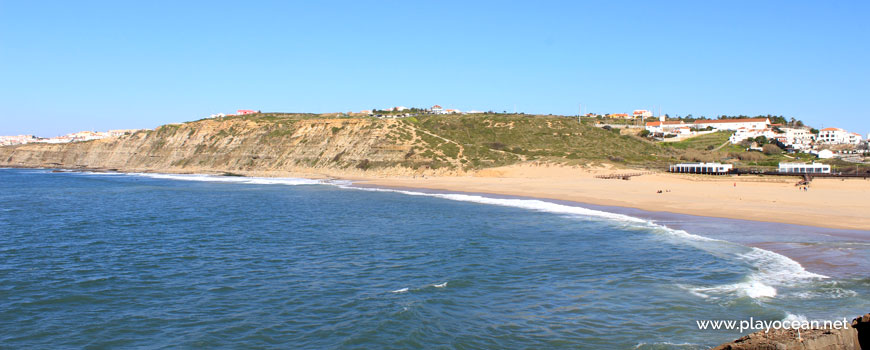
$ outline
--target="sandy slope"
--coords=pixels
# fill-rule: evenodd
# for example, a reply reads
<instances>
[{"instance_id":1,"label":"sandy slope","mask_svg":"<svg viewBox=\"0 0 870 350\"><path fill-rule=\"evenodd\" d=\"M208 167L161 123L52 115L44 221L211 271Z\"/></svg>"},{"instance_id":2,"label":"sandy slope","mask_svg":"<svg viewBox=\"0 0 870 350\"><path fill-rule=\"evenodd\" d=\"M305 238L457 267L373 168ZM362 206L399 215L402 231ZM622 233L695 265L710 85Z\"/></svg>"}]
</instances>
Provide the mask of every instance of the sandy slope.
<instances>
[{"instance_id":1,"label":"sandy slope","mask_svg":"<svg viewBox=\"0 0 870 350\"><path fill-rule=\"evenodd\" d=\"M721 177L659 173L634 177L628 181L613 179L598 179L593 176L598 174L632 172L610 168L595 169L554 166L519 165L484 170L468 176L426 177L402 177L388 176L351 178L363 184L502 194L575 201L594 204L630 207L653 211L662 211L695 215L797 224L833 228L870 230L870 180L852 179L843 180L817 179L812 182L809 191L801 191L794 185L799 179L790 177L725 176Z\"/></svg>"}]
</instances>

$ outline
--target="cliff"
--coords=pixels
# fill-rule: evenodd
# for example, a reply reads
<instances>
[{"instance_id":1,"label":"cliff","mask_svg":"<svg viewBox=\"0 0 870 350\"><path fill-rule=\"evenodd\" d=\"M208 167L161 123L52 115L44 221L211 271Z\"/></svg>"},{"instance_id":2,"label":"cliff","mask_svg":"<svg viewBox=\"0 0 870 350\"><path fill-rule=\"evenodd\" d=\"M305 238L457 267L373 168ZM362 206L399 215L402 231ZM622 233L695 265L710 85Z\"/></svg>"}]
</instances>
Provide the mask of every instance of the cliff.
<instances>
[{"instance_id":1,"label":"cliff","mask_svg":"<svg viewBox=\"0 0 870 350\"><path fill-rule=\"evenodd\" d=\"M34 144L0 147L0 166L116 169L124 171L196 172L287 172L329 174L381 171L393 174L434 173L443 175L531 160L554 162L644 161L660 150L652 144L637 138L579 123L569 118L541 116L502 115L430 117L418 119L329 118L307 115L258 115L204 120L180 124L170 124L118 138L65 144Z\"/></svg>"},{"instance_id":2,"label":"cliff","mask_svg":"<svg viewBox=\"0 0 870 350\"><path fill-rule=\"evenodd\" d=\"M870 350L870 313L852 320L850 329L816 329L801 331L800 336L796 330L778 330L767 333L760 331L741 338L729 343L723 344L712 350L777 350L784 349L807 350Z\"/></svg>"}]
</instances>

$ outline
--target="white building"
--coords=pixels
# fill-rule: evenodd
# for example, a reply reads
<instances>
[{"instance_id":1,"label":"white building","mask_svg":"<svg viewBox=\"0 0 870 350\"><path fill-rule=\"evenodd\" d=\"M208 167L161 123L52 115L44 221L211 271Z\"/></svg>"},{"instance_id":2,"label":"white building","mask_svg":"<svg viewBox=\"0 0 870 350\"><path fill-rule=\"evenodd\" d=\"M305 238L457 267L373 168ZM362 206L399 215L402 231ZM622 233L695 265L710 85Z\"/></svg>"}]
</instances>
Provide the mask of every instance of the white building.
<instances>
[{"instance_id":1,"label":"white building","mask_svg":"<svg viewBox=\"0 0 870 350\"><path fill-rule=\"evenodd\" d=\"M802 128L796 128L778 127L784 133L780 135L785 138L784 144L789 145L795 146L795 148L801 149L806 148L814 142L815 135L811 133L808 129Z\"/></svg>"},{"instance_id":2,"label":"white building","mask_svg":"<svg viewBox=\"0 0 870 350\"><path fill-rule=\"evenodd\" d=\"M720 130L737 130L741 128L752 129L767 129L771 124L769 118L747 118L745 119L731 119L709 120L697 120L692 124L697 128L702 129L708 127Z\"/></svg>"},{"instance_id":3,"label":"white building","mask_svg":"<svg viewBox=\"0 0 870 350\"><path fill-rule=\"evenodd\" d=\"M813 163L812 164L796 163L779 163L778 172L783 173L811 174L818 173L830 173L831 169L830 165Z\"/></svg>"},{"instance_id":4,"label":"white building","mask_svg":"<svg viewBox=\"0 0 870 350\"><path fill-rule=\"evenodd\" d=\"M833 158L834 154L833 151L825 149L826 150L822 150L817 153L818 158L823 159L828 159Z\"/></svg>"},{"instance_id":5,"label":"white building","mask_svg":"<svg viewBox=\"0 0 870 350\"><path fill-rule=\"evenodd\" d=\"M435 105L430 108L430 112L433 114L446 114L447 112L439 105Z\"/></svg>"},{"instance_id":6,"label":"white building","mask_svg":"<svg viewBox=\"0 0 870 350\"><path fill-rule=\"evenodd\" d=\"M849 144L856 145L860 143L862 139L860 135L856 133L851 133L845 130L838 128L826 128L819 131L817 142L825 144Z\"/></svg>"},{"instance_id":7,"label":"white building","mask_svg":"<svg viewBox=\"0 0 870 350\"><path fill-rule=\"evenodd\" d=\"M647 110L634 110L632 115L636 118L644 118L653 117L653 113L651 111Z\"/></svg>"},{"instance_id":8,"label":"white building","mask_svg":"<svg viewBox=\"0 0 870 350\"><path fill-rule=\"evenodd\" d=\"M39 139L32 135L17 135L15 136L0 136L0 145L11 145L24 144L32 142L35 142Z\"/></svg>"},{"instance_id":9,"label":"white building","mask_svg":"<svg viewBox=\"0 0 870 350\"><path fill-rule=\"evenodd\" d=\"M711 163L680 163L680 164L669 165L669 172L678 173L712 174L725 174L731 171L733 167L733 164Z\"/></svg>"},{"instance_id":10,"label":"white building","mask_svg":"<svg viewBox=\"0 0 870 350\"><path fill-rule=\"evenodd\" d=\"M647 122L644 128L652 133L668 133L685 126L686 124L682 121L655 121L653 122Z\"/></svg>"},{"instance_id":11,"label":"white building","mask_svg":"<svg viewBox=\"0 0 870 350\"><path fill-rule=\"evenodd\" d=\"M777 134L773 130L769 128L756 129L742 128L738 128L729 138L730 144L736 144L742 142L743 140L755 138L759 136L762 136L769 139L772 138L776 138Z\"/></svg>"}]
</instances>

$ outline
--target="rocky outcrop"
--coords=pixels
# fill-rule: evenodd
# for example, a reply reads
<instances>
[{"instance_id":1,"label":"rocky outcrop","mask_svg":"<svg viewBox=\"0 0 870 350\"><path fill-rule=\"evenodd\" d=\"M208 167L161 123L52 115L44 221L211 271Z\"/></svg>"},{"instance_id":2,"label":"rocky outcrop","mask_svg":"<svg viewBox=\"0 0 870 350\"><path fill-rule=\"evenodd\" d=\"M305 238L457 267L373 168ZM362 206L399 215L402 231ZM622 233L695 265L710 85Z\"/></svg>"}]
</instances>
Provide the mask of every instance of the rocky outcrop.
<instances>
[{"instance_id":1,"label":"rocky outcrop","mask_svg":"<svg viewBox=\"0 0 870 350\"><path fill-rule=\"evenodd\" d=\"M794 330L773 330L769 332L760 331L738 339L732 342L717 346L714 350L812 350L870 350L870 313L852 320L850 328L842 329L815 329L798 331Z\"/></svg>"}]
</instances>

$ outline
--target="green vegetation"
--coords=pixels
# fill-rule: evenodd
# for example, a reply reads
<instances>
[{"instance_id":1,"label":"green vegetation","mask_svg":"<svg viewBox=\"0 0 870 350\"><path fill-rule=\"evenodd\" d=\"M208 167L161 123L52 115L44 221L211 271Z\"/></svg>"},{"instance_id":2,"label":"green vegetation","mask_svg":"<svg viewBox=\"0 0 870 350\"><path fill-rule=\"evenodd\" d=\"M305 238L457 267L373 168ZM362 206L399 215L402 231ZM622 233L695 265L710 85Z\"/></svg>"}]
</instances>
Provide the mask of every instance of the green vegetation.
<instances>
[{"instance_id":1,"label":"green vegetation","mask_svg":"<svg viewBox=\"0 0 870 350\"><path fill-rule=\"evenodd\" d=\"M136 135L152 139L150 146L154 152L177 146L183 135L201 142L193 144L192 157L172 162L174 166L205 165L211 162L238 159L236 163L241 169L252 169L261 166L275 166L292 165L366 170L397 166L415 169L480 169L533 161L570 165L613 163L628 167L662 169L675 162L726 162L739 167L772 168L780 162L809 161L815 158L809 155L786 155L779 147L764 140L748 140L745 144L733 145L728 142L731 132L715 132L676 142L653 142L645 137L647 130L629 129L619 125L601 127L598 118L582 118L542 115L491 113L468 115L425 115L396 119L379 119L366 117L348 118L341 114L322 115L291 113L262 113L250 115L210 119L178 125L168 125ZM747 149L751 146L762 146L761 151Z\"/></svg>"},{"instance_id":2,"label":"green vegetation","mask_svg":"<svg viewBox=\"0 0 870 350\"><path fill-rule=\"evenodd\" d=\"M728 141L730 137L733 133L729 131L721 131L694 137L681 141L675 142L669 142L664 144L665 146L684 150L712 150Z\"/></svg>"},{"instance_id":3,"label":"green vegetation","mask_svg":"<svg viewBox=\"0 0 870 350\"><path fill-rule=\"evenodd\" d=\"M452 159L459 155L457 144L462 146L462 155L467 161L466 168L479 168L505 165L527 160L543 160L564 163L578 164L586 162L602 162L617 158L636 165L655 163L663 150L655 144L633 136L620 136L618 128L610 131L579 122L574 118L509 114L485 114L481 115L464 115L430 116L421 117L417 126L424 131L439 136L453 142L446 142L439 138L419 133L427 148L439 150Z\"/></svg>"}]
</instances>

